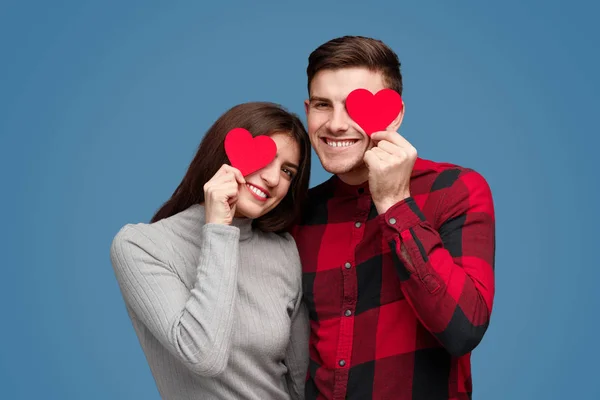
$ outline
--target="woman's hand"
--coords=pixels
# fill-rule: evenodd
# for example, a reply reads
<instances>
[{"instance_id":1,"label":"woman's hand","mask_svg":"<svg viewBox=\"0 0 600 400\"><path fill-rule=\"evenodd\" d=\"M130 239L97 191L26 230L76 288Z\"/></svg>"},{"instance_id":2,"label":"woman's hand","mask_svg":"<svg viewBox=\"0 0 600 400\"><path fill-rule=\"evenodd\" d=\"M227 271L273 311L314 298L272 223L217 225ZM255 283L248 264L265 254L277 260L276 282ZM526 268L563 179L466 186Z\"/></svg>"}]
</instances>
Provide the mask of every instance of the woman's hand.
<instances>
[{"instance_id":1,"label":"woman's hand","mask_svg":"<svg viewBox=\"0 0 600 400\"><path fill-rule=\"evenodd\" d=\"M230 225L235 215L236 208L240 187L246 183L244 178L239 170L224 163L217 172L204 186L206 223L214 223Z\"/></svg>"}]
</instances>

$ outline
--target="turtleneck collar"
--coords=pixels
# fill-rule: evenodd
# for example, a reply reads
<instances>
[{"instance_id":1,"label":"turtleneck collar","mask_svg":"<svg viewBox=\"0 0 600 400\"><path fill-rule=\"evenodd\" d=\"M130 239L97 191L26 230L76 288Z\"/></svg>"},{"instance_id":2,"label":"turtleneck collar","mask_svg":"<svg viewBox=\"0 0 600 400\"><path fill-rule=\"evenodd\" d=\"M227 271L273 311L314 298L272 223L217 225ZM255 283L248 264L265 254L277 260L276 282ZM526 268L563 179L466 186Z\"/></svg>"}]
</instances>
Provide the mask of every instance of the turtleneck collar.
<instances>
[{"instance_id":1,"label":"turtleneck collar","mask_svg":"<svg viewBox=\"0 0 600 400\"><path fill-rule=\"evenodd\" d=\"M253 220L249 218L234 218L231 225L237 227L240 231L240 240L246 240L251 238L252 236L252 224Z\"/></svg>"}]
</instances>

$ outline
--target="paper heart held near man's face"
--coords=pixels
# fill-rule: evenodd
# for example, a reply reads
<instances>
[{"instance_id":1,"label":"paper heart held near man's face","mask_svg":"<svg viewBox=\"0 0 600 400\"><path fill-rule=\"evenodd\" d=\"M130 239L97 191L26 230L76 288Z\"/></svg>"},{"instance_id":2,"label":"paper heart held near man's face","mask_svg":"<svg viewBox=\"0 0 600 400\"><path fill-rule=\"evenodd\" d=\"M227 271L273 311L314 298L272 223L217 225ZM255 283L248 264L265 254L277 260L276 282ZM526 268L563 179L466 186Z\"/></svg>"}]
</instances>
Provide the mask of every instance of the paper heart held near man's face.
<instances>
[{"instance_id":1,"label":"paper heart held near man's face","mask_svg":"<svg viewBox=\"0 0 600 400\"><path fill-rule=\"evenodd\" d=\"M398 117L403 108L402 98L396 90L388 89L379 90L375 95L366 89L361 88L352 91L346 98L346 107L348 114L365 132L370 137L374 132L386 130L391 123Z\"/></svg>"}]
</instances>

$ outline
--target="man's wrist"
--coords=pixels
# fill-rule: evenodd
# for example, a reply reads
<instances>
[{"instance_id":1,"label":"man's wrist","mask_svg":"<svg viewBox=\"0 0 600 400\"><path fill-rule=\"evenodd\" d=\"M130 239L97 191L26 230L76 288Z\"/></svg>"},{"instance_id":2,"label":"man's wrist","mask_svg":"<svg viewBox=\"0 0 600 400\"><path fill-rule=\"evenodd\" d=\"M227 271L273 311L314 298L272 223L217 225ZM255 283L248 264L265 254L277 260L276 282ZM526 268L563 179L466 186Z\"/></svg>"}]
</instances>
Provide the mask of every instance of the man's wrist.
<instances>
[{"instance_id":1,"label":"man's wrist","mask_svg":"<svg viewBox=\"0 0 600 400\"><path fill-rule=\"evenodd\" d=\"M410 193L406 192L401 195L394 198L390 198L381 200L377 200L373 199L376 208L379 215L385 214L390 208L399 203L411 197Z\"/></svg>"}]
</instances>

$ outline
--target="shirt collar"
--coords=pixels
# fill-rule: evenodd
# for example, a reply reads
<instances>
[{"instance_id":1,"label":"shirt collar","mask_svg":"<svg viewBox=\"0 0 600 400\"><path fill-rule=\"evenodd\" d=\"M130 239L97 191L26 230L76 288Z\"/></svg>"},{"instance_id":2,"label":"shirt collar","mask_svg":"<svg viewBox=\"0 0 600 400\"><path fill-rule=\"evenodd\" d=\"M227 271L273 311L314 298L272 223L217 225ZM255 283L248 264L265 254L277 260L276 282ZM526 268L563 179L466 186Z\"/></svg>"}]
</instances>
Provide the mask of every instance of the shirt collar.
<instances>
[{"instance_id":1,"label":"shirt collar","mask_svg":"<svg viewBox=\"0 0 600 400\"><path fill-rule=\"evenodd\" d=\"M335 174L332 178L332 184L336 195L356 197L365 196L370 196L370 193L368 180L360 184L356 185L351 185L344 182Z\"/></svg>"}]
</instances>

